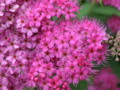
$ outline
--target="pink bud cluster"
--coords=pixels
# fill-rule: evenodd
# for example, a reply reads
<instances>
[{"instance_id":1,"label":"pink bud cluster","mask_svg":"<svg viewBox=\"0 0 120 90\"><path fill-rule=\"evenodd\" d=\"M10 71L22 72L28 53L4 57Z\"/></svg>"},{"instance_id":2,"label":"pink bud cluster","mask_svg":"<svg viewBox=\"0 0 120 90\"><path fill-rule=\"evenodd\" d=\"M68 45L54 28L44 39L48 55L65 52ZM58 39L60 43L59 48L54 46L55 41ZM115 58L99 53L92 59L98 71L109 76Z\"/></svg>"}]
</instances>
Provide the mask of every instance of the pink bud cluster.
<instances>
[{"instance_id":1,"label":"pink bud cluster","mask_svg":"<svg viewBox=\"0 0 120 90\"><path fill-rule=\"evenodd\" d=\"M103 69L102 69L100 73L95 77L94 84L93 86L89 86L89 89L87 90L120 90L119 83L120 85L119 78L112 72L111 68L105 68Z\"/></svg>"},{"instance_id":2,"label":"pink bud cluster","mask_svg":"<svg viewBox=\"0 0 120 90\"><path fill-rule=\"evenodd\" d=\"M0 90L22 90L27 87L37 87L41 88L45 90L66 90L64 89L70 90L69 84L73 83L78 85L79 80L88 80L90 76L97 71L93 68L98 65L105 61L106 46L101 42L106 39L106 35L104 26L99 23L98 21L94 20L84 19L80 21L74 20L69 20L75 17L74 13L78 11L77 0L18 0L0 0L0 78ZM58 20L52 20L55 16Z\"/></svg>"},{"instance_id":3,"label":"pink bud cluster","mask_svg":"<svg viewBox=\"0 0 120 90\"><path fill-rule=\"evenodd\" d=\"M31 78L31 79L35 84L36 85L43 88L43 90L53 90L53 88L56 90L62 90L66 89L69 90L69 87L63 87L64 83L67 83L67 85L72 84L70 83L77 84L78 84L79 80L88 80L90 76L96 72L96 69L93 69L95 66L101 64L105 59L106 48L104 44L102 44L102 41L107 39L106 38L105 28L102 26L95 20L84 19L80 21L63 21L54 27L54 29L44 32L43 35L41 35L39 47L41 51L37 53L36 57L35 57L31 67L29 75Z\"/></svg>"},{"instance_id":4,"label":"pink bud cluster","mask_svg":"<svg viewBox=\"0 0 120 90\"><path fill-rule=\"evenodd\" d=\"M113 33L118 33L116 32L120 31L120 17L118 16L112 16L112 17L108 19L107 24L109 28Z\"/></svg>"}]
</instances>

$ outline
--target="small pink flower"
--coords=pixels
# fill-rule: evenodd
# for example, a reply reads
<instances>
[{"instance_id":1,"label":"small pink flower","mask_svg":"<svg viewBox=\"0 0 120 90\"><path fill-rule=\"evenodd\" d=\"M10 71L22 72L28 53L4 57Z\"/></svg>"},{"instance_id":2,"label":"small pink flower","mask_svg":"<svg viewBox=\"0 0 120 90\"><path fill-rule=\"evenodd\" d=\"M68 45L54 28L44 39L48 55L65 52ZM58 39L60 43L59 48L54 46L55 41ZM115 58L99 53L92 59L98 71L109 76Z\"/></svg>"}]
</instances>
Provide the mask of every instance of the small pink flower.
<instances>
[{"instance_id":1,"label":"small pink flower","mask_svg":"<svg viewBox=\"0 0 120 90\"><path fill-rule=\"evenodd\" d=\"M25 21L26 23L25 19L27 18L21 16L20 20L19 17L16 21L17 25L16 24L16 28L20 28L25 26Z\"/></svg>"},{"instance_id":2,"label":"small pink flower","mask_svg":"<svg viewBox=\"0 0 120 90\"><path fill-rule=\"evenodd\" d=\"M3 16L4 14L3 10L4 10L5 7L1 6L0 7L0 16Z\"/></svg>"},{"instance_id":3,"label":"small pink flower","mask_svg":"<svg viewBox=\"0 0 120 90\"><path fill-rule=\"evenodd\" d=\"M33 35L33 33L37 33L38 32L38 28L35 28L33 27L28 26L21 29L22 34L23 33L26 33L28 35L26 36L30 36L29 37Z\"/></svg>"},{"instance_id":4,"label":"small pink flower","mask_svg":"<svg viewBox=\"0 0 120 90\"><path fill-rule=\"evenodd\" d=\"M45 21L41 24L42 26L42 30L49 30L53 27L54 23L54 21L44 20Z\"/></svg>"},{"instance_id":5,"label":"small pink flower","mask_svg":"<svg viewBox=\"0 0 120 90\"><path fill-rule=\"evenodd\" d=\"M66 20L68 20L72 17L73 19L76 15L72 13L75 12L71 9L65 9L65 11L63 11L63 13L65 16Z\"/></svg>"},{"instance_id":6,"label":"small pink flower","mask_svg":"<svg viewBox=\"0 0 120 90\"><path fill-rule=\"evenodd\" d=\"M32 17L30 17L30 21L29 24L32 28L32 26L39 27L40 27L42 18L40 17L39 13L37 13Z\"/></svg>"},{"instance_id":7,"label":"small pink flower","mask_svg":"<svg viewBox=\"0 0 120 90\"><path fill-rule=\"evenodd\" d=\"M17 5L14 5L10 8L9 9L10 12L15 12L19 7L19 5L15 4Z\"/></svg>"}]
</instances>

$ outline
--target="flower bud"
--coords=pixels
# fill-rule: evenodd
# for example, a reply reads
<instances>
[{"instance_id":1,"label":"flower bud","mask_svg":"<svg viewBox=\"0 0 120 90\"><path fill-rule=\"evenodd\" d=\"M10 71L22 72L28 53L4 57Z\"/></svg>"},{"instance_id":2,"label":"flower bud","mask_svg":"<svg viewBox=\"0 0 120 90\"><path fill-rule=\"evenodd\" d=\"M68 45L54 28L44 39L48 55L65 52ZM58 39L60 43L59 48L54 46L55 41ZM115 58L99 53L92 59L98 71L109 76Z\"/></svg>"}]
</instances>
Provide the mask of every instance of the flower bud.
<instances>
[{"instance_id":1,"label":"flower bud","mask_svg":"<svg viewBox=\"0 0 120 90\"><path fill-rule=\"evenodd\" d=\"M114 43L114 47L118 47L118 44L116 43Z\"/></svg>"},{"instance_id":2,"label":"flower bud","mask_svg":"<svg viewBox=\"0 0 120 90\"><path fill-rule=\"evenodd\" d=\"M110 35L110 39L113 39L115 37L111 36Z\"/></svg>"},{"instance_id":3,"label":"flower bud","mask_svg":"<svg viewBox=\"0 0 120 90\"><path fill-rule=\"evenodd\" d=\"M118 56L120 56L120 53L118 53Z\"/></svg>"},{"instance_id":4,"label":"flower bud","mask_svg":"<svg viewBox=\"0 0 120 90\"><path fill-rule=\"evenodd\" d=\"M46 79L46 74L45 73L41 73L40 76L40 77L44 79L45 77Z\"/></svg>"},{"instance_id":5,"label":"flower bud","mask_svg":"<svg viewBox=\"0 0 120 90\"><path fill-rule=\"evenodd\" d=\"M116 49L118 50L117 51L119 52L120 51L120 47Z\"/></svg>"},{"instance_id":6,"label":"flower bud","mask_svg":"<svg viewBox=\"0 0 120 90\"><path fill-rule=\"evenodd\" d=\"M120 31L119 32L118 30L117 35L120 36Z\"/></svg>"},{"instance_id":7,"label":"flower bud","mask_svg":"<svg viewBox=\"0 0 120 90\"><path fill-rule=\"evenodd\" d=\"M109 40L109 43L112 44L113 42L113 40Z\"/></svg>"},{"instance_id":8,"label":"flower bud","mask_svg":"<svg viewBox=\"0 0 120 90\"><path fill-rule=\"evenodd\" d=\"M108 43L108 40L103 41L106 43Z\"/></svg>"},{"instance_id":9,"label":"flower bud","mask_svg":"<svg viewBox=\"0 0 120 90\"><path fill-rule=\"evenodd\" d=\"M117 56L115 60L117 62L119 62L120 60Z\"/></svg>"},{"instance_id":10,"label":"flower bud","mask_svg":"<svg viewBox=\"0 0 120 90\"><path fill-rule=\"evenodd\" d=\"M115 51L116 50L114 46L113 48L112 46L111 51Z\"/></svg>"},{"instance_id":11,"label":"flower bud","mask_svg":"<svg viewBox=\"0 0 120 90\"><path fill-rule=\"evenodd\" d=\"M116 55L116 52L112 52L111 55L114 56Z\"/></svg>"},{"instance_id":12,"label":"flower bud","mask_svg":"<svg viewBox=\"0 0 120 90\"><path fill-rule=\"evenodd\" d=\"M35 77L34 80L35 81L37 82L38 81L38 77Z\"/></svg>"},{"instance_id":13,"label":"flower bud","mask_svg":"<svg viewBox=\"0 0 120 90\"><path fill-rule=\"evenodd\" d=\"M108 34L107 33L107 38L110 39L110 35Z\"/></svg>"}]
</instances>

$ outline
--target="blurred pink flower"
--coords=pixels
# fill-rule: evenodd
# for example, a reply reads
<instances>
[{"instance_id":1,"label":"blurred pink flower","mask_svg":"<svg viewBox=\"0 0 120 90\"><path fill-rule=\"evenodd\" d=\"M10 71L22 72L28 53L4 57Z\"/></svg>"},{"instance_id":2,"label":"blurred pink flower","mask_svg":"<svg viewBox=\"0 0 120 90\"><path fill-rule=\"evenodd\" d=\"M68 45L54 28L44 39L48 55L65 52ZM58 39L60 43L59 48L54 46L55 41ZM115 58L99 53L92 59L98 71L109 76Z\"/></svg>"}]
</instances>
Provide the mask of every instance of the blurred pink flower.
<instances>
[{"instance_id":1,"label":"blurred pink flower","mask_svg":"<svg viewBox=\"0 0 120 90\"><path fill-rule=\"evenodd\" d=\"M113 16L109 18L107 22L108 28L114 33L118 33L116 32L120 31L120 17L118 16Z\"/></svg>"},{"instance_id":2,"label":"blurred pink flower","mask_svg":"<svg viewBox=\"0 0 120 90\"><path fill-rule=\"evenodd\" d=\"M102 69L100 73L95 77L94 81L94 85L93 86L89 86L89 90L109 90L107 89L112 90L120 90L120 87L118 87L119 81L120 81L118 77L114 74L110 68L106 68Z\"/></svg>"}]
</instances>

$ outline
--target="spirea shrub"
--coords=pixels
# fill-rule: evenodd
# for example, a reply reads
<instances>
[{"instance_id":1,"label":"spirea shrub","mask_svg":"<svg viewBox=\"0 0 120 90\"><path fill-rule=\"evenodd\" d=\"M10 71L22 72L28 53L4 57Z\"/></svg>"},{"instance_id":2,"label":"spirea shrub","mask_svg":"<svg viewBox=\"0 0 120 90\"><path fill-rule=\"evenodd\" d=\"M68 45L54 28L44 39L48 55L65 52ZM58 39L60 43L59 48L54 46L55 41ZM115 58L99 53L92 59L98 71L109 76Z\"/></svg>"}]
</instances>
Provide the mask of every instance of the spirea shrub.
<instances>
[{"instance_id":1,"label":"spirea shrub","mask_svg":"<svg viewBox=\"0 0 120 90\"><path fill-rule=\"evenodd\" d=\"M103 44L102 43L103 40L106 40L106 36L105 29L100 23L95 20L84 19L80 21L78 20L72 21L63 21L59 23L51 30L49 30L43 33L40 38L40 45L39 43L40 52L38 52L36 57L35 57L31 67L29 75L30 75L31 79L34 83L40 87L43 87L44 90L50 90L47 88L55 88L59 90L66 89L64 88L69 89L69 86L63 87L65 82L68 85L72 83L74 84L78 84L79 80L88 80L90 76L96 72L96 69L92 69L96 66L94 65L99 65L100 63L105 62L104 59L105 61L106 46Z\"/></svg>"},{"instance_id":2,"label":"spirea shrub","mask_svg":"<svg viewBox=\"0 0 120 90\"><path fill-rule=\"evenodd\" d=\"M74 19L76 15L74 13L78 11L79 7L78 6L78 2L75 0L18 0L1 0L0 3L0 78L0 90L22 90L27 87L35 87L39 89L48 90L66 90L64 89L70 90L69 84L77 84L81 80L89 80L89 76L90 77L98 71L93 67L95 67L105 62L106 45L102 43L105 40L107 40L106 35L106 28L99 22L95 19L89 19L85 18L81 20ZM55 17L58 20L54 20Z\"/></svg>"}]
</instances>

